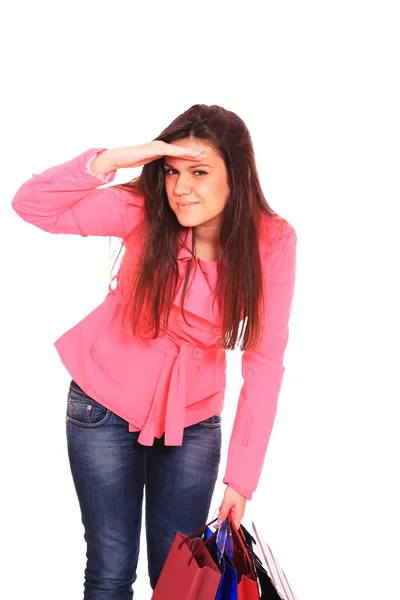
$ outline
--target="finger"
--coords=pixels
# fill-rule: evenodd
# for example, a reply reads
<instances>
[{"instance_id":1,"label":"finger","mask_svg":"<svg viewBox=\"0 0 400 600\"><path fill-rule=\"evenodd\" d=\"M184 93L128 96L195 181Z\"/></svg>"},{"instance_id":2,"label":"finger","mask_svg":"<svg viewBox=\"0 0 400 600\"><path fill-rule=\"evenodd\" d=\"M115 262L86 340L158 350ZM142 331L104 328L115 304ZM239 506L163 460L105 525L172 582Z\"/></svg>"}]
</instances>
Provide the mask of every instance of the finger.
<instances>
[{"instance_id":1,"label":"finger","mask_svg":"<svg viewBox=\"0 0 400 600\"><path fill-rule=\"evenodd\" d=\"M223 515L221 514L218 518L217 525L216 523L216 528L219 528L224 521L226 520L227 516L228 515Z\"/></svg>"},{"instance_id":2,"label":"finger","mask_svg":"<svg viewBox=\"0 0 400 600\"><path fill-rule=\"evenodd\" d=\"M180 146L169 145L168 154L167 152L166 156L174 156L193 157L198 158L201 156L205 155L205 148L194 149Z\"/></svg>"},{"instance_id":3,"label":"finger","mask_svg":"<svg viewBox=\"0 0 400 600\"><path fill-rule=\"evenodd\" d=\"M235 515L235 517L233 519L236 527L239 531L241 524L244 515L245 514L241 513L237 515Z\"/></svg>"},{"instance_id":4,"label":"finger","mask_svg":"<svg viewBox=\"0 0 400 600\"><path fill-rule=\"evenodd\" d=\"M244 514L243 511L239 510L235 507L234 507L231 512L232 520L237 530L238 529L240 528L241 522L242 519Z\"/></svg>"},{"instance_id":5,"label":"finger","mask_svg":"<svg viewBox=\"0 0 400 600\"><path fill-rule=\"evenodd\" d=\"M222 523L224 521L227 519L229 511L229 508L228 508L223 505L222 505L219 510L218 520L217 523L217 527L219 527Z\"/></svg>"}]
</instances>

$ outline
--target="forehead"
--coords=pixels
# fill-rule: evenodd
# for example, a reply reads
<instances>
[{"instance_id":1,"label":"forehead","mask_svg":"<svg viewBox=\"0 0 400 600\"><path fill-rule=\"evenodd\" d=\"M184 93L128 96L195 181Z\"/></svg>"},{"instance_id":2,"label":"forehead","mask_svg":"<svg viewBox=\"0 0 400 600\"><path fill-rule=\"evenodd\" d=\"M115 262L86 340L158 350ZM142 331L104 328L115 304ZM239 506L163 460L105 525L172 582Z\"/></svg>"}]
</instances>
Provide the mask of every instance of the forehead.
<instances>
[{"instance_id":1,"label":"forehead","mask_svg":"<svg viewBox=\"0 0 400 600\"><path fill-rule=\"evenodd\" d=\"M179 145L192 148L201 147L206 147L211 148L211 145L208 139L192 138L181 138L183 139L174 140L170 142L171 144L175 145Z\"/></svg>"},{"instance_id":2,"label":"forehead","mask_svg":"<svg viewBox=\"0 0 400 600\"><path fill-rule=\"evenodd\" d=\"M207 163L211 165L216 165L220 158L213 147L206 140L192 139L189 138L170 142L172 145L176 145L192 149L203 148L207 157L199 160L195 158L193 160L169 155L164 155L164 164L167 163L174 166L183 165L190 166Z\"/></svg>"}]
</instances>

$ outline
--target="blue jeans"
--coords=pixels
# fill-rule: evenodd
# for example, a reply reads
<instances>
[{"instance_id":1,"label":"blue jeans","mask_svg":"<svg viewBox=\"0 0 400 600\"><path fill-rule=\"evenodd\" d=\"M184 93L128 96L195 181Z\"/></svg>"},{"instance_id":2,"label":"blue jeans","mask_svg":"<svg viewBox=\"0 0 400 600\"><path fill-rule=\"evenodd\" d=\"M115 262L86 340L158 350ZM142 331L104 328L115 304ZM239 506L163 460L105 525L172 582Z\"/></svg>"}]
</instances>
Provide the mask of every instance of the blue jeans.
<instances>
[{"instance_id":1,"label":"blue jeans","mask_svg":"<svg viewBox=\"0 0 400 600\"><path fill-rule=\"evenodd\" d=\"M153 446L142 446L138 441L139 432L128 432L128 422L89 397L72 379L67 397L66 430L68 453L71 471L80 507L87 549L83 600L132 600L139 554L143 493L145 488L145 502L148 569L150 585L154 589L177 531L189 535L207 523L212 497L218 474L221 451L221 416L215 416L184 429L183 446L164 446L164 437L155 440Z\"/></svg>"}]
</instances>

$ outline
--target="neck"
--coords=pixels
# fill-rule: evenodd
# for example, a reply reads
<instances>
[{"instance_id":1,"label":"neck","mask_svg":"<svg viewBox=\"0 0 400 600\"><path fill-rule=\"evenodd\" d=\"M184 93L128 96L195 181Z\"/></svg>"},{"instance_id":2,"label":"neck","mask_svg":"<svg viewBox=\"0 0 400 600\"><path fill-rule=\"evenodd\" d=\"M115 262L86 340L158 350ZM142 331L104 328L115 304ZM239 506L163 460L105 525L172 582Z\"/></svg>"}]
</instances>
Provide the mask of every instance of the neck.
<instances>
[{"instance_id":1,"label":"neck","mask_svg":"<svg viewBox=\"0 0 400 600\"><path fill-rule=\"evenodd\" d=\"M193 246L192 250L196 257L206 260L219 260L221 250L219 232L219 226L205 224L194 228L193 229Z\"/></svg>"}]
</instances>

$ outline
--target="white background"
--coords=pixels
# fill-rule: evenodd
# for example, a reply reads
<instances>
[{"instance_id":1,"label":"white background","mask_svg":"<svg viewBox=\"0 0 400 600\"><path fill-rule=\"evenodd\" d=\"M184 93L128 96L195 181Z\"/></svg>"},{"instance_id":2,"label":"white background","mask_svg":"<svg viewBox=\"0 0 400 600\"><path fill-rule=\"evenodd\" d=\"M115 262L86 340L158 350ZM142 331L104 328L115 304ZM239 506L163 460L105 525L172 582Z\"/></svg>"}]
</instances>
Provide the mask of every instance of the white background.
<instances>
[{"instance_id":1,"label":"white background","mask_svg":"<svg viewBox=\"0 0 400 600\"><path fill-rule=\"evenodd\" d=\"M105 296L118 241L109 248L109 238L50 235L22 221L11 209L11 199L25 180L51 166L64 162L90 148L133 145L150 141L179 114L195 103L220 104L242 116L252 134L263 191L272 207L295 227L298 235L297 281L285 362L286 369L276 419L260 484L242 522L249 527L253 518L279 560L299 600L400 598L399 571L399 333L398 252L399 156L399 21L395 1L347 1L191 2L9 2L1 24L2 89L1 128L2 199L0 216L2 265L1 312L1 439L2 594L6 599L81 600L86 549L79 507L69 468L65 434L66 397L70 379L52 343L100 303ZM232 421L241 384L240 353L228 353L229 369L223 429L224 452L211 514L219 507L225 487L221 482ZM150 599L144 533L134 598ZM132 170L119 170L115 183L126 181L137 173Z\"/></svg>"}]
</instances>

